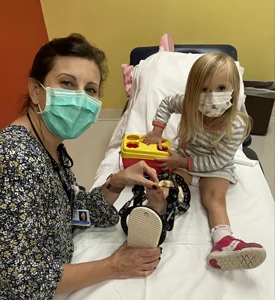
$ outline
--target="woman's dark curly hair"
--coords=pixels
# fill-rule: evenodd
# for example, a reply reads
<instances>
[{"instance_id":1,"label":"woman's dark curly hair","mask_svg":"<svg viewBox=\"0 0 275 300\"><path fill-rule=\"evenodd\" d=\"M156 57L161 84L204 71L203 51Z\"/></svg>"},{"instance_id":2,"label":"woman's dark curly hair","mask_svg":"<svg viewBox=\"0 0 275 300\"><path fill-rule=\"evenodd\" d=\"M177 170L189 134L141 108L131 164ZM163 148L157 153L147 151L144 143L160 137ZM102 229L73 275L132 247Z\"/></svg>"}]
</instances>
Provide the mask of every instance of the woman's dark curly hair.
<instances>
[{"instance_id":1,"label":"woman's dark curly hair","mask_svg":"<svg viewBox=\"0 0 275 300\"><path fill-rule=\"evenodd\" d=\"M67 56L83 58L94 61L98 67L100 72L101 77L100 82L100 95L102 95L102 87L107 77L108 71L107 64L107 60L104 52L97 48L91 45L82 35L74 33L64 38L56 38L44 45L40 49L36 55L31 69L29 75L29 77L37 80L43 84L46 76L52 69L55 63L55 59L59 56ZM27 110L31 102L30 96L26 95L26 100L23 105L23 111Z\"/></svg>"}]
</instances>

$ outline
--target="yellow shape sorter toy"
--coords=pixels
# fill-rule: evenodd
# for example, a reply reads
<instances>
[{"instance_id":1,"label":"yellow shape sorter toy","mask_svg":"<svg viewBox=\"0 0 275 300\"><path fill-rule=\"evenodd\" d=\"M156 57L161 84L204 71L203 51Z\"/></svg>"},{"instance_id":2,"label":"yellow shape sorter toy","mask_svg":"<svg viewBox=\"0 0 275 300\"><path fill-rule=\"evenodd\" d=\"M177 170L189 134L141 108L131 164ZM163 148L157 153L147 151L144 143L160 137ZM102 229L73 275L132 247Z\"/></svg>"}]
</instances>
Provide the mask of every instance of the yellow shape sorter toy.
<instances>
[{"instance_id":1,"label":"yellow shape sorter toy","mask_svg":"<svg viewBox=\"0 0 275 300\"><path fill-rule=\"evenodd\" d=\"M153 144L147 145L143 142L143 139L139 139L144 135L140 134L128 134L124 136L122 143L121 152L122 160L124 168L126 168L136 163L141 160L145 161L149 166L153 168L159 173L162 171L156 166L162 163L154 159L158 158L168 158L170 155L168 151L172 148L169 140L162 138L162 149L159 148L157 144Z\"/></svg>"}]
</instances>

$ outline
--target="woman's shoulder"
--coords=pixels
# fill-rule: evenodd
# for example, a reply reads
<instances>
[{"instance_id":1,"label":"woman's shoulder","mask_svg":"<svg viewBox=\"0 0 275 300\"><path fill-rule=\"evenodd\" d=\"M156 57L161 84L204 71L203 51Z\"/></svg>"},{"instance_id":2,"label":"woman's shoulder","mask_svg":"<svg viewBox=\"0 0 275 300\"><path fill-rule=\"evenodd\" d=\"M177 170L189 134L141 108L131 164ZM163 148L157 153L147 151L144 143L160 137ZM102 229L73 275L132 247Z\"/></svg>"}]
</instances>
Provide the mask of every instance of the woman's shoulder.
<instances>
[{"instance_id":1,"label":"woman's shoulder","mask_svg":"<svg viewBox=\"0 0 275 300\"><path fill-rule=\"evenodd\" d=\"M23 126L17 125L9 125L0 131L0 151L4 151L8 150L12 148L15 150L18 147L23 146L22 149L28 148L33 146L35 139L29 130Z\"/></svg>"},{"instance_id":2,"label":"woman's shoulder","mask_svg":"<svg viewBox=\"0 0 275 300\"><path fill-rule=\"evenodd\" d=\"M16 125L9 125L0 131L0 161L3 163L10 161L26 162L27 161L37 161L41 155L41 148L39 144L31 133L28 129L22 126Z\"/></svg>"}]
</instances>

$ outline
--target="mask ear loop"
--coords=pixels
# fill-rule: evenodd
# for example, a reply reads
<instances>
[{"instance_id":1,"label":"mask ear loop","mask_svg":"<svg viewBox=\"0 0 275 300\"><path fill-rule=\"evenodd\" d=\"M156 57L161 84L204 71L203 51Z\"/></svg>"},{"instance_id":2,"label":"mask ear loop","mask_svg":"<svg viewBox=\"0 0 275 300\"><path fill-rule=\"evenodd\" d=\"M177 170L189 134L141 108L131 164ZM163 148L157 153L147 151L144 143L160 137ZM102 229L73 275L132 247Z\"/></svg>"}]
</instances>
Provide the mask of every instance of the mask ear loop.
<instances>
[{"instance_id":1,"label":"mask ear loop","mask_svg":"<svg viewBox=\"0 0 275 300\"><path fill-rule=\"evenodd\" d=\"M39 81L37 81L42 88L46 91L46 87Z\"/></svg>"},{"instance_id":2,"label":"mask ear loop","mask_svg":"<svg viewBox=\"0 0 275 300\"><path fill-rule=\"evenodd\" d=\"M38 109L37 114L41 114L42 112L42 110L39 103L37 105Z\"/></svg>"},{"instance_id":3,"label":"mask ear loop","mask_svg":"<svg viewBox=\"0 0 275 300\"><path fill-rule=\"evenodd\" d=\"M38 110L37 114L42 114L42 112L43 112L39 103L37 104ZM39 81L37 79L37 81L42 88L46 91L46 87Z\"/></svg>"}]
</instances>

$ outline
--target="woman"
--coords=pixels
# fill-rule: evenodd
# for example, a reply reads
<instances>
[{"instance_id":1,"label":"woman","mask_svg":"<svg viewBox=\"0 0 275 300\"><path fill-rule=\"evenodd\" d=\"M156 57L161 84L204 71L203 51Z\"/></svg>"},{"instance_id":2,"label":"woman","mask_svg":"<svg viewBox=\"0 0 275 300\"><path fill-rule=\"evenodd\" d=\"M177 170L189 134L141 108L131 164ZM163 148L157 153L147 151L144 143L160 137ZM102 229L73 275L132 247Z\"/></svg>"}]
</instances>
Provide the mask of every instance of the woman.
<instances>
[{"instance_id":1,"label":"woman","mask_svg":"<svg viewBox=\"0 0 275 300\"><path fill-rule=\"evenodd\" d=\"M100 227L106 227L116 225L120 217L113 205L120 193L126 185L140 184L157 191L156 185L158 181L156 173L143 162L137 164L116 174L111 175L103 186L95 188L89 193L77 184L71 169L72 161L61 141L75 138L82 134L92 123L96 122L101 105L98 99L106 74L106 59L103 52L89 44L82 36L74 34L66 38L55 39L43 46L36 55L30 74L28 86L29 95L24 106L24 114L0 132L0 262L0 299L52 299L55 294L68 293L108 279L126 278L150 275L158 265L160 254L160 248L148 249L139 249L129 248L125 242L111 257L96 261L78 264L70 264L73 253L72 233L74 228L71 224L75 210L87 210L91 224ZM159 212L163 209L164 202L151 200L150 206ZM151 181L144 178L144 173L149 174Z\"/></svg>"}]
</instances>

